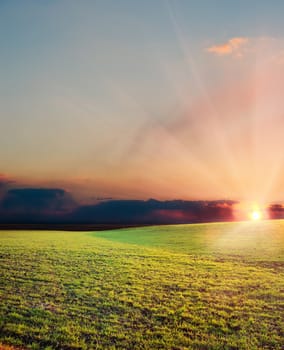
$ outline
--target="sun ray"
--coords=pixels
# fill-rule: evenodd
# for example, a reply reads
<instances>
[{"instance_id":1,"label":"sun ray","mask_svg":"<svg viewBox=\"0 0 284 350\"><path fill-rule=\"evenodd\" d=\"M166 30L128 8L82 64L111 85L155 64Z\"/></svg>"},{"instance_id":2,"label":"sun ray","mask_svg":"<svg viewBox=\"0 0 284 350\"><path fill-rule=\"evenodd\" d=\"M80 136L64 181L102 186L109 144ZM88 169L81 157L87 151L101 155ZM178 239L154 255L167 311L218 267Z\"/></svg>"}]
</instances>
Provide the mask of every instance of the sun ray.
<instances>
[{"instance_id":1,"label":"sun ray","mask_svg":"<svg viewBox=\"0 0 284 350\"><path fill-rule=\"evenodd\" d=\"M237 161L231 149L226 136L218 114L217 109L212 100L198 70L189 48L188 42L185 38L172 7L169 1L166 3L169 16L172 22L173 27L176 34L178 43L179 43L189 68L189 71L195 79L196 84L208 107L211 116L210 121L207 121L207 125L214 137L214 142L218 149L219 153L223 154L223 158L228 170L228 176L232 179L240 194L240 197L244 198L247 192L246 186L240 179L239 171Z\"/></svg>"}]
</instances>

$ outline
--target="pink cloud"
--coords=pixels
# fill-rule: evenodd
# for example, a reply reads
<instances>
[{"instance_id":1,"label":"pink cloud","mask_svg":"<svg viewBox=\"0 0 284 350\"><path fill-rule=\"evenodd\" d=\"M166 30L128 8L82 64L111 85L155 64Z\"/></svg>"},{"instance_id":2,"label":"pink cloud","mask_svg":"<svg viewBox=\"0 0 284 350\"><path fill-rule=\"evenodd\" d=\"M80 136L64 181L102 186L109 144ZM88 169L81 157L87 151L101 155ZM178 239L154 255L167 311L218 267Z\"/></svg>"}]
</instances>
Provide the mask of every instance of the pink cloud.
<instances>
[{"instance_id":1,"label":"pink cloud","mask_svg":"<svg viewBox=\"0 0 284 350\"><path fill-rule=\"evenodd\" d=\"M215 45L207 48L206 51L220 56L227 55L235 54L238 56L242 55L241 54L241 48L248 42L248 38L244 37L235 37L230 39L225 43L219 45Z\"/></svg>"}]
</instances>

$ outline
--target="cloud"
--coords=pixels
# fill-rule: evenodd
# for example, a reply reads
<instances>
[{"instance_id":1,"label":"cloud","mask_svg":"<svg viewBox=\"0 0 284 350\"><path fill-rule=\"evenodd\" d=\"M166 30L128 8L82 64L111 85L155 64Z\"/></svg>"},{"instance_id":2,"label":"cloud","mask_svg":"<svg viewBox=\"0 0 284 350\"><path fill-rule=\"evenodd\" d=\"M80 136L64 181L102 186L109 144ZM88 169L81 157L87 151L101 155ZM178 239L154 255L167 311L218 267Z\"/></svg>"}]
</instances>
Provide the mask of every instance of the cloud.
<instances>
[{"instance_id":1,"label":"cloud","mask_svg":"<svg viewBox=\"0 0 284 350\"><path fill-rule=\"evenodd\" d=\"M26 220L36 220L42 217L50 216L55 217L59 214L63 214L75 208L75 203L71 196L65 190L61 189L39 188L15 188L13 189L9 189L2 198L1 207L1 216L7 218L23 218Z\"/></svg>"},{"instance_id":2,"label":"cloud","mask_svg":"<svg viewBox=\"0 0 284 350\"><path fill-rule=\"evenodd\" d=\"M233 220L233 211L234 201L189 201L177 200L161 201L153 199L147 200L118 200L100 201L99 203L90 205L79 205L75 203L69 194L62 189L23 188L19 189L10 189L6 194L0 204L0 223L40 223L98 224L172 224L198 222L219 221Z\"/></svg>"},{"instance_id":3,"label":"cloud","mask_svg":"<svg viewBox=\"0 0 284 350\"><path fill-rule=\"evenodd\" d=\"M15 181L9 178L7 175L0 173L0 189L6 188L11 184L15 183Z\"/></svg>"},{"instance_id":4,"label":"cloud","mask_svg":"<svg viewBox=\"0 0 284 350\"><path fill-rule=\"evenodd\" d=\"M235 37L230 39L225 43L211 46L206 49L207 52L220 56L228 55L232 55L233 54L237 56L241 56L242 54L242 49L244 45L248 43L249 39L246 37Z\"/></svg>"},{"instance_id":5,"label":"cloud","mask_svg":"<svg viewBox=\"0 0 284 350\"><path fill-rule=\"evenodd\" d=\"M1 201L3 197L11 186L16 183L15 182L15 181L8 176L0 173L0 204L1 206Z\"/></svg>"},{"instance_id":6,"label":"cloud","mask_svg":"<svg viewBox=\"0 0 284 350\"><path fill-rule=\"evenodd\" d=\"M284 217L284 208L283 204L273 204L268 207L269 218L272 219L283 219Z\"/></svg>"},{"instance_id":7,"label":"cloud","mask_svg":"<svg viewBox=\"0 0 284 350\"><path fill-rule=\"evenodd\" d=\"M68 222L80 223L117 224L157 224L184 223L227 220L232 220L233 216L233 206L235 202L231 201L185 201L181 200L161 201L151 199L146 201L140 200L114 200L100 203L95 205L81 206L69 216Z\"/></svg>"}]
</instances>

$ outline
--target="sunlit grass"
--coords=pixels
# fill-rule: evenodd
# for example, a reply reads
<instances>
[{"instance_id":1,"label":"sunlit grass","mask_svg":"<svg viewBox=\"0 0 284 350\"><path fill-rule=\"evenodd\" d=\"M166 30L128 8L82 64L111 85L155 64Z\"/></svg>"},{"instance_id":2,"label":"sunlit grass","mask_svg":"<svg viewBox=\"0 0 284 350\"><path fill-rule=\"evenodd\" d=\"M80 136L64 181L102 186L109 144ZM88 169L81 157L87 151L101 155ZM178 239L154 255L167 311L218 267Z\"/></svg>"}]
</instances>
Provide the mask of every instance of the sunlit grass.
<instances>
[{"instance_id":1,"label":"sunlit grass","mask_svg":"<svg viewBox=\"0 0 284 350\"><path fill-rule=\"evenodd\" d=\"M31 349L270 349L280 350L283 343L283 298L284 278L283 273L284 221L260 221L259 222L165 226L89 233L69 232L6 231L0 232L1 281L0 290L0 340L4 343Z\"/></svg>"}]
</instances>

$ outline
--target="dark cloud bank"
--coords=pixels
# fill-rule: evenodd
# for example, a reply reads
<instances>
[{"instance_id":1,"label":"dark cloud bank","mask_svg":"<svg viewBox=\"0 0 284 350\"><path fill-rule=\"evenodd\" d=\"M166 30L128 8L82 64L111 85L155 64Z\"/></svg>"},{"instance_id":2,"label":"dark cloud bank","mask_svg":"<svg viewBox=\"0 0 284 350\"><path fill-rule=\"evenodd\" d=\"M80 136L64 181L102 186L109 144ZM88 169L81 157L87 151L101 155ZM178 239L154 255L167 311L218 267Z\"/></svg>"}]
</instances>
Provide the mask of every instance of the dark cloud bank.
<instances>
[{"instance_id":1,"label":"dark cloud bank","mask_svg":"<svg viewBox=\"0 0 284 350\"><path fill-rule=\"evenodd\" d=\"M26 222L24 223L45 221L50 222L59 220L67 214L65 213L72 211L76 206L75 202L69 194L62 189L25 188L16 188L12 189L9 189L2 197L0 204L0 222L9 222L13 223Z\"/></svg>"},{"instance_id":2,"label":"dark cloud bank","mask_svg":"<svg viewBox=\"0 0 284 350\"><path fill-rule=\"evenodd\" d=\"M163 224L186 223L218 221L229 221L234 220L233 206L236 202L228 200L206 201L187 201L179 200L161 201L150 199L145 201L141 200L104 200L92 205L79 205L73 200L71 195L62 189L30 188L9 188L2 196L0 200L0 223L11 224L47 223L48 224L111 224L128 225L143 224ZM282 206L277 204L270 207L271 218L280 218L284 217L284 210Z\"/></svg>"}]
</instances>

